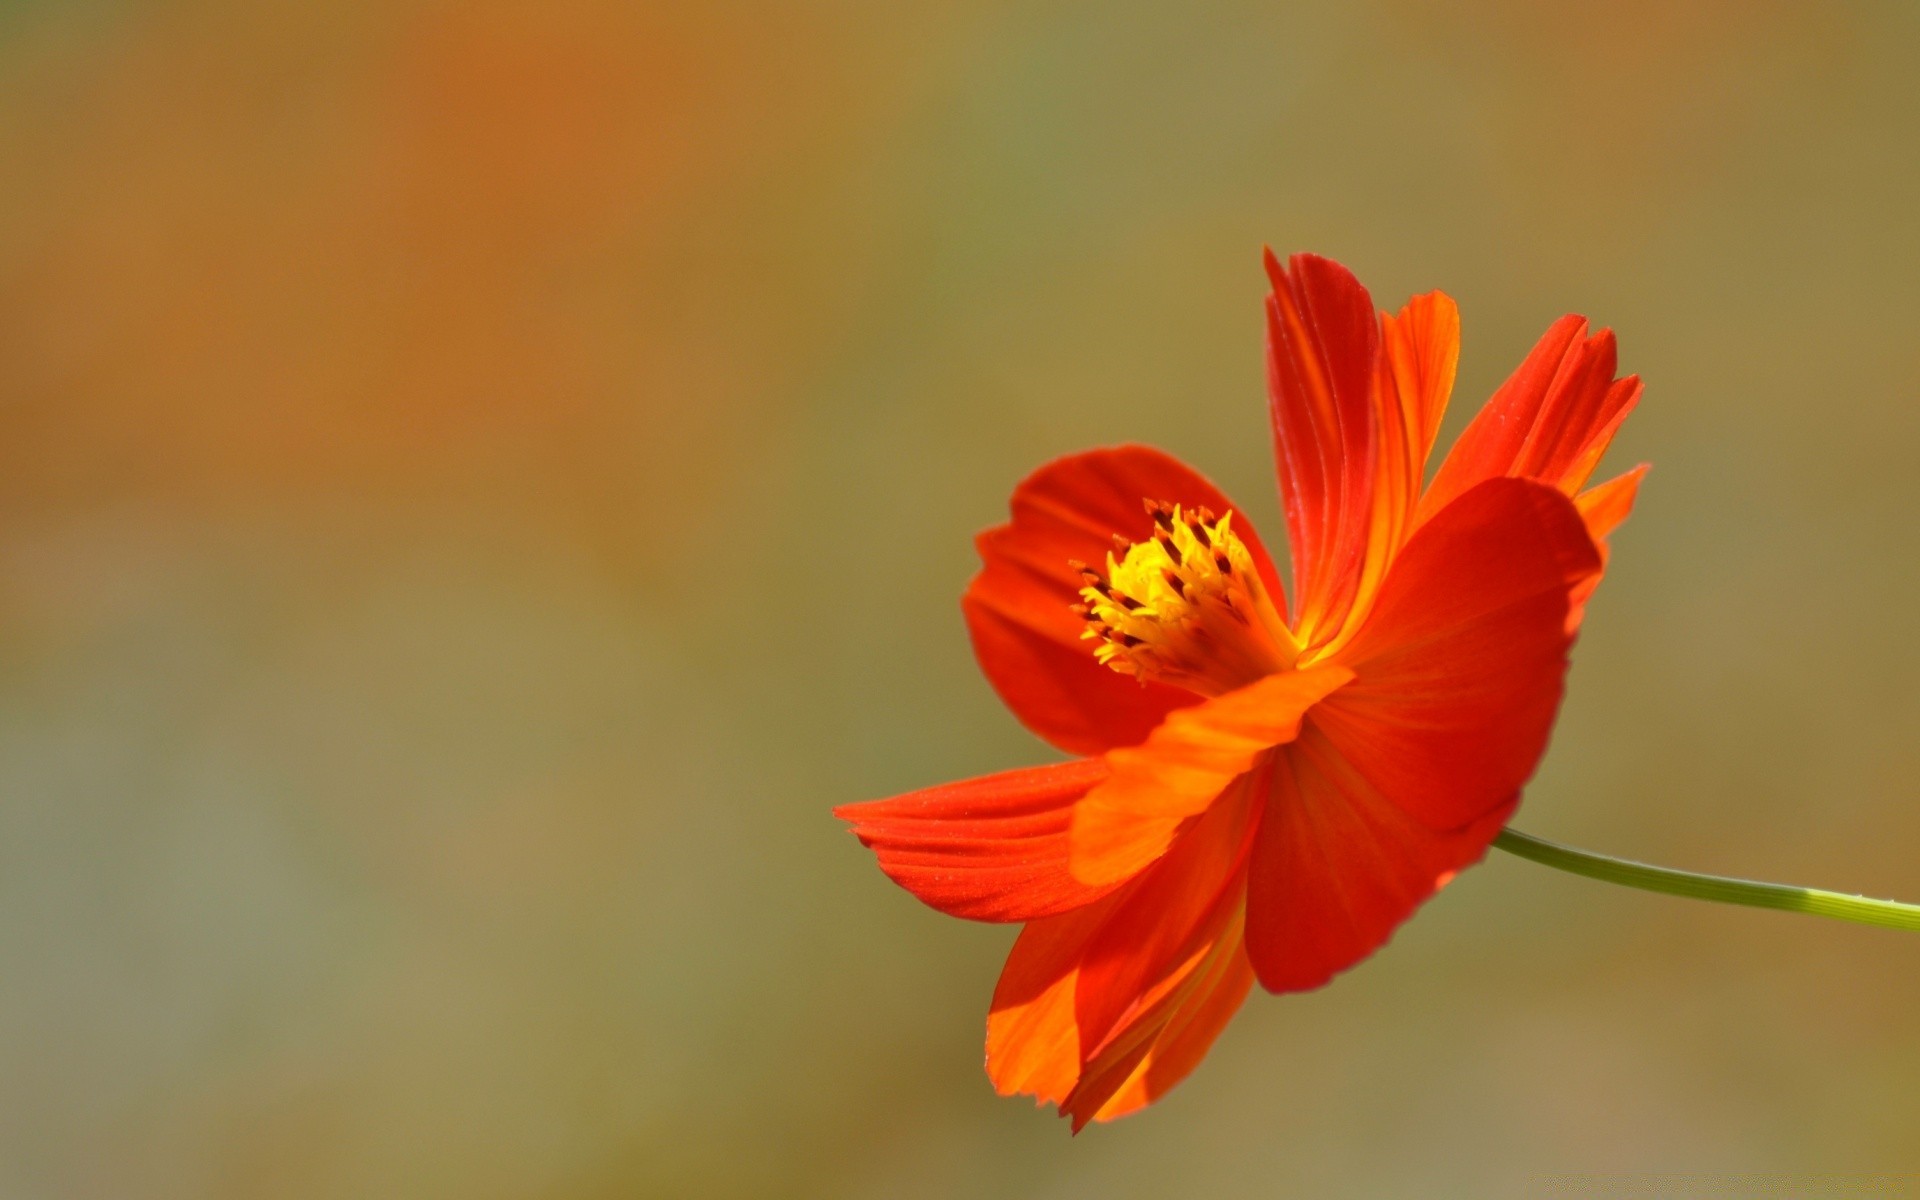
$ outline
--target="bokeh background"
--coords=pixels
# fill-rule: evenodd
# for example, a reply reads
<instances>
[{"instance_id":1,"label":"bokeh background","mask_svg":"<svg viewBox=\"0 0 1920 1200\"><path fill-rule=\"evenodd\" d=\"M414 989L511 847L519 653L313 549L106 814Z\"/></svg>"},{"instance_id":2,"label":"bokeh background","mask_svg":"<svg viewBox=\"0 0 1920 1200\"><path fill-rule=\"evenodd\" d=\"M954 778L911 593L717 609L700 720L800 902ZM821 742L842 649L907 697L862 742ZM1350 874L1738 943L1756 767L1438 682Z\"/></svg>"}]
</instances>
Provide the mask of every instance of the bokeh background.
<instances>
[{"instance_id":1,"label":"bokeh background","mask_svg":"<svg viewBox=\"0 0 1920 1200\"><path fill-rule=\"evenodd\" d=\"M1659 862L1920 899L1920 336L1920 11L1904 2L1206 4L757 2L14 3L0 7L0 1190L5 1197L994 1197L1527 1195L1576 1175L1835 1177L1920 1171L1920 944L1898 934L1627 893L1501 857L1463 877L1368 964L1315 995L1253 999L1196 1076L1150 1113L1085 1135L989 1088L980 1070L983 1012L1010 930L943 920L889 885L827 812L832 804L1049 758L975 674L956 609L976 529L1000 520L1011 484L1046 457L1096 444L1146 439L1198 463L1277 532L1261 397L1259 246L1324 251L1353 265L1384 305L1443 286L1465 311L1454 430L1556 315L1574 309L1614 327L1649 393L1610 462L1657 464L1587 624L1556 744L1521 813L1528 831Z\"/></svg>"}]
</instances>

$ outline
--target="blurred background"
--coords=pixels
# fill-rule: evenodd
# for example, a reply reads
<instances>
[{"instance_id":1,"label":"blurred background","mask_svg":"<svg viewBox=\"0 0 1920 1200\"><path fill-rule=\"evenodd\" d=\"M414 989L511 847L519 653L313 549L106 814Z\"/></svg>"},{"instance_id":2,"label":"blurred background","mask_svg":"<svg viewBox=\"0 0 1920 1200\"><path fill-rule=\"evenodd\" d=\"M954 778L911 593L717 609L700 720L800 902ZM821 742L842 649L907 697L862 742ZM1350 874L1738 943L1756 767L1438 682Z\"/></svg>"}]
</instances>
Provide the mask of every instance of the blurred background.
<instances>
[{"instance_id":1,"label":"blurred background","mask_svg":"<svg viewBox=\"0 0 1920 1200\"><path fill-rule=\"evenodd\" d=\"M1252 1000L1197 1075L1148 1114L1084 1134L990 1089L980 1069L984 1010L1012 931L942 919L891 886L827 812L831 805L1054 757L1006 714L973 667L957 609L976 529L1000 521L1015 480L1051 455L1126 439L1162 444L1211 473L1278 540L1262 403L1259 246L1338 256L1388 305L1440 286L1465 313L1455 430L1557 314L1613 325L1649 392L1608 465L1657 464L1587 623L1557 740L1517 824L1533 833L1660 862L1920 900L1920 523L1920 14L1908 3L1016 4L985 2L13 3L0 7L0 1018L0 1194L9 1197L990 1197L1523 1195L1589 1173L1853 1175L1920 1171L1920 942L1893 933L1628 893L1500 856L1462 878L1375 958L1319 994Z\"/></svg>"}]
</instances>

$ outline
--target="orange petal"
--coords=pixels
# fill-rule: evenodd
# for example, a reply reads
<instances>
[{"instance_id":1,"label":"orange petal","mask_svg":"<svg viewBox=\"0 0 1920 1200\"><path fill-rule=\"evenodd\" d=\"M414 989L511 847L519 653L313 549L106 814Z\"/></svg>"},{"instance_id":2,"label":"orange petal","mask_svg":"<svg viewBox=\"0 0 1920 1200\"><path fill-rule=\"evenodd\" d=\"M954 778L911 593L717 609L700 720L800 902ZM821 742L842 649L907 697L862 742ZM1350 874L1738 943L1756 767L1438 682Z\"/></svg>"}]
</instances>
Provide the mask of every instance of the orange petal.
<instances>
[{"instance_id":1,"label":"orange petal","mask_svg":"<svg viewBox=\"0 0 1920 1200\"><path fill-rule=\"evenodd\" d=\"M1137 682L1098 663L1081 635L1085 622L1071 611L1083 583L1068 561L1103 562L1116 534L1140 541L1151 535L1152 523L1141 501L1151 499L1226 512L1235 506L1205 478L1163 452L1145 446L1125 446L1069 456L1046 464L1014 489L1011 522L984 532L976 541L984 565L961 602L982 671L1015 715L1038 735L1071 754L1088 755L1139 742L1173 709L1196 702L1195 694L1162 684ZM1279 578L1249 525L1234 522L1274 596L1281 596Z\"/></svg>"},{"instance_id":2,"label":"orange petal","mask_svg":"<svg viewBox=\"0 0 1920 1200\"><path fill-rule=\"evenodd\" d=\"M1621 424L1639 400L1643 388L1637 377L1614 378L1617 356L1614 335L1604 328L1589 338L1585 319L1573 314L1556 321L1468 427L1440 467L1419 508L1419 520L1425 520L1472 487L1488 479L1507 476L1537 479L1572 495L1586 482Z\"/></svg>"},{"instance_id":3,"label":"orange petal","mask_svg":"<svg viewBox=\"0 0 1920 1200\"><path fill-rule=\"evenodd\" d=\"M1215 968L1187 1004L1174 1013L1135 1066L1133 1073L1092 1116L1093 1121L1105 1122L1133 1113L1165 1095L1197 1066L1243 1002L1256 979L1242 941L1237 941L1223 960L1224 969Z\"/></svg>"},{"instance_id":4,"label":"orange petal","mask_svg":"<svg viewBox=\"0 0 1920 1200\"><path fill-rule=\"evenodd\" d=\"M1571 636L1566 625L1571 593L1599 572L1599 560L1573 502L1543 483L1501 478L1476 487L1417 531L1395 564L1365 625L1340 656L1356 677L1316 707L1300 737L1283 751L1249 868L1248 945L1263 986L1276 991L1316 987L1372 952L1449 874L1477 859L1502 824L1544 751L1561 696Z\"/></svg>"},{"instance_id":5,"label":"orange petal","mask_svg":"<svg viewBox=\"0 0 1920 1200\"><path fill-rule=\"evenodd\" d=\"M1363 616L1411 527L1422 486L1426 463L1453 385L1459 353L1459 323L1457 307L1445 293L1435 292L1414 298L1396 315L1380 315L1382 353L1378 356L1373 403L1378 458L1365 556L1346 621L1350 625Z\"/></svg>"},{"instance_id":6,"label":"orange petal","mask_svg":"<svg viewBox=\"0 0 1920 1200\"><path fill-rule=\"evenodd\" d=\"M1082 1062L1080 1038L1074 1015L1078 961L1088 940L1097 933L1125 888L1086 908L1027 924L1016 940L995 988L988 1023L986 1071L1001 1095L1030 1094L1042 1103L1061 1103L1078 1083Z\"/></svg>"},{"instance_id":7,"label":"orange petal","mask_svg":"<svg viewBox=\"0 0 1920 1200\"><path fill-rule=\"evenodd\" d=\"M1071 1096L1082 1119L1092 1116L1128 1080L1161 1033L1176 1022L1191 1023L1195 1006L1205 1006L1213 988L1202 987L1237 940L1244 887L1243 865L1251 823L1251 797L1242 795L1237 803L1219 804L1187 830L1174 850L1121 889L1081 910L1028 924L1016 942L994 996L988 1039L988 1071L1000 1093L1029 1092L1044 1102L1065 1105Z\"/></svg>"},{"instance_id":8,"label":"orange petal","mask_svg":"<svg viewBox=\"0 0 1920 1200\"><path fill-rule=\"evenodd\" d=\"M1648 464L1642 464L1619 476L1581 492L1575 499L1576 505L1599 552L1604 567L1610 556L1610 549L1606 540L1631 512L1640 482L1650 468ZM1587 604L1600 581L1601 574L1596 574L1573 592L1567 628L1576 632L1584 618Z\"/></svg>"},{"instance_id":9,"label":"orange petal","mask_svg":"<svg viewBox=\"0 0 1920 1200\"><path fill-rule=\"evenodd\" d=\"M1374 440L1374 391L1379 330L1372 302L1364 287L1342 265L1314 255L1294 255L1284 268L1269 250L1264 261L1273 287L1267 302L1267 341L1270 408L1281 494L1286 511L1297 594L1295 628L1311 646L1335 632L1352 598L1368 542L1377 458Z\"/></svg>"},{"instance_id":10,"label":"orange petal","mask_svg":"<svg viewBox=\"0 0 1920 1200\"><path fill-rule=\"evenodd\" d=\"M984 921L1029 921L1078 908L1097 900L1111 888L1091 887L1073 878L1068 868L1072 805L1110 774L1101 759L1091 759L1005 772L876 801L840 806L834 815L853 824L853 832L876 853L882 871L932 908L955 916Z\"/></svg>"},{"instance_id":11,"label":"orange petal","mask_svg":"<svg viewBox=\"0 0 1920 1200\"><path fill-rule=\"evenodd\" d=\"M1244 876L1235 878L1235 900L1218 927L1207 930L1205 942L1153 992L1139 1001L1138 1016L1117 1027L1088 1055L1076 1087L1060 1104L1061 1114L1070 1117L1076 1133L1093 1119L1111 1119L1135 1110L1166 1092L1195 1066L1242 1001L1247 988L1239 985L1237 966L1244 962ZM1156 1063L1165 1064L1159 1072L1152 1071Z\"/></svg>"},{"instance_id":12,"label":"orange petal","mask_svg":"<svg viewBox=\"0 0 1920 1200\"><path fill-rule=\"evenodd\" d=\"M1275 674L1195 706L1173 712L1141 745L1111 751L1105 758L1112 775L1076 806L1071 835L1073 876L1091 887L1127 879L1167 852L1185 821L1206 810L1236 777L1249 770L1263 752L1294 737L1307 710L1352 678L1352 672L1337 664Z\"/></svg>"},{"instance_id":13,"label":"orange petal","mask_svg":"<svg viewBox=\"0 0 1920 1200\"><path fill-rule=\"evenodd\" d=\"M1412 298L1397 315L1382 314L1382 365L1388 372L1407 446L1407 456L1413 466L1416 491L1445 412L1455 380L1460 346L1460 325L1457 305L1447 294L1437 291Z\"/></svg>"},{"instance_id":14,"label":"orange petal","mask_svg":"<svg viewBox=\"0 0 1920 1200\"><path fill-rule=\"evenodd\" d=\"M1581 492L1574 499L1594 543L1602 543L1630 514L1637 496L1638 487L1650 468L1648 464L1641 464L1619 476Z\"/></svg>"},{"instance_id":15,"label":"orange petal","mask_svg":"<svg viewBox=\"0 0 1920 1200\"><path fill-rule=\"evenodd\" d=\"M1151 871L1114 906L1099 932L1090 938L1081 955L1075 1017L1088 1059L1107 1049L1117 1031L1146 1022L1154 1005L1174 999L1174 978L1192 974L1190 969L1172 970L1170 964L1195 965L1220 938L1224 924L1240 906L1245 851L1268 767L1263 763L1228 787L1207 813L1188 828L1164 870Z\"/></svg>"}]
</instances>

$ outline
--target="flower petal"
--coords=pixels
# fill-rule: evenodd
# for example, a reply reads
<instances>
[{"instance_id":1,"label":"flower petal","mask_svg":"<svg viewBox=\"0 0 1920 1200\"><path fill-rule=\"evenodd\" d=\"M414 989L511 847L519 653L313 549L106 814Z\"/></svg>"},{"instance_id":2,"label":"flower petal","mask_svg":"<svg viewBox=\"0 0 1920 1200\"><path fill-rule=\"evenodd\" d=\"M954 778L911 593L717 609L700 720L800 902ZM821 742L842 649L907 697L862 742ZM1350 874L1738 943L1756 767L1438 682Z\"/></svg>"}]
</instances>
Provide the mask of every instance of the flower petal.
<instances>
[{"instance_id":1,"label":"flower petal","mask_svg":"<svg viewBox=\"0 0 1920 1200\"><path fill-rule=\"evenodd\" d=\"M1093 1121L1105 1122L1136 1112L1172 1089L1197 1066L1250 992L1256 979L1242 940L1235 939L1228 954L1222 955L1185 1005L1180 1007L1139 1057L1130 1076L1092 1116ZM1069 1114L1080 1120L1082 1115L1069 1104Z\"/></svg>"},{"instance_id":2,"label":"flower petal","mask_svg":"<svg viewBox=\"0 0 1920 1200\"><path fill-rule=\"evenodd\" d=\"M1247 950L1261 985L1273 993L1316 989L1378 949L1403 921L1462 868L1478 860L1511 813L1515 796L1462 830L1442 832L1423 825L1378 788L1322 733L1312 728L1287 750L1255 839L1248 872Z\"/></svg>"},{"instance_id":3,"label":"flower petal","mask_svg":"<svg viewBox=\"0 0 1920 1200\"><path fill-rule=\"evenodd\" d=\"M1367 554L1369 568L1379 570L1403 542L1421 492L1426 462L1451 393L1459 356L1459 321L1457 307L1445 293L1435 292L1413 298L1397 315L1381 313L1381 352L1378 357L1373 405L1377 427L1378 462L1374 492L1374 521Z\"/></svg>"},{"instance_id":4,"label":"flower petal","mask_svg":"<svg viewBox=\"0 0 1920 1200\"><path fill-rule=\"evenodd\" d=\"M1353 275L1338 263L1312 255L1294 255L1284 267L1269 250L1264 260L1273 287L1266 304L1269 400L1281 494L1286 512L1297 596L1294 628L1311 647L1335 633L1352 599L1368 543L1377 459L1374 431L1374 391L1380 331L1370 296Z\"/></svg>"},{"instance_id":5,"label":"flower petal","mask_svg":"<svg viewBox=\"0 0 1920 1200\"><path fill-rule=\"evenodd\" d=\"M1417 532L1397 562L1367 623L1341 656L1356 678L1314 713L1315 722L1346 749L1366 750L1355 762L1401 806L1434 829L1460 828L1502 800L1530 775L1543 751L1562 692L1571 635L1564 629L1569 593L1599 572L1599 558L1573 504L1553 489L1529 480L1505 479L1482 483Z\"/></svg>"},{"instance_id":6,"label":"flower petal","mask_svg":"<svg viewBox=\"0 0 1920 1200\"><path fill-rule=\"evenodd\" d=\"M1649 464L1641 464L1631 470L1584 491L1575 497L1575 503L1600 555L1603 569L1611 557L1607 540L1630 513L1637 497L1638 486L1649 469ZM1572 592L1568 621L1570 630L1577 630L1584 618L1586 606L1602 577L1598 573Z\"/></svg>"},{"instance_id":7,"label":"flower petal","mask_svg":"<svg viewBox=\"0 0 1920 1200\"><path fill-rule=\"evenodd\" d=\"M1272 675L1198 705L1173 712L1141 745L1114 750L1105 757L1111 774L1076 806L1071 834L1071 869L1075 878L1092 887L1128 879L1166 852L1186 821L1205 810L1267 750L1294 737L1307 710L1354 677L1345 666L1330 665Z\"/></svg>"},{"instance_id":8,"label":"flower petal","mask_svg":"<svg viewBox=\"0 0 1920 1200\"><path fill-rule=\"evenodd\" d=\"M1391 563L1410 531L1422 489L1426 463L1453 386L1459 351L1459 319L1456 305L1445 293L1435 292L1413 298L1397 315L1380 314L1381 352L1378 356L1373 402L1378 460L1374 482L1370 523L1362 565L1342 626L1350 627L1363 619Z\"/></svg>"},{"instance_id":9,"label":"flower petal","mask_svg":"<svg viewBox=\"0 0 1920 1200\"><path fill-rule=\"evenodd\" d=\"M1477 486L1416 532L1395 564L1365 625L1340 655L1355 679L1315 707L1298 740L1281 753L1290 769L1278 772L1249 867L1248 949L1263 985L1274 991L1314 987L1372 952L1448 874L1479 858L1542 756L1560 700L1567 661L1570 594L1598 574L1599 558L1573 503L1551 487L1526 480L1499 479Z\"/></svg>"},{"instance_id":10,"label":"flower petal","mask_svg":"<svg viewBox=\"0 0 1920 1200\"><path fill-rule=\"evenodd\" d=\"M1068 561L1103 562L1116 534L1140 541L1151 535L1152 522L1141 502L1148 499L1235 512L1232 502L1198 473L1157 449L1132 445L1075 454L1046 464L1014 489L1011 522L982 533L976 543L984 565L961 601L976 655L990 682L1016 716L1038 735L1071 754L1089 755L1141 741L1171 711L1199 699L1183 689L1133 680L1098 663L1081 635L1085 623L1070 610L1083 584ZM1248 522L1233 523L1275 597L1282 596L1278 576Z\"/></svg>"},{"instance_id":11,"label":"flower petal","mask_svg":"<svg viewBox=\"0 0 1920 1200\"><path fill-rule=\"evenodd\" d=\"M1244 903L1234 903L1221 929L1212 931L1194 959L1159 989L1150 1002L1142 998L1142 1016L1116 1029L1083 1066L1078 1084L1059 1105L1076 1133L1092 1120L1111 1120L1137 1110L1167 1092L1195 1067L1244 999L1253 979L1243 943ZM1244 889L1244 876L1236 880L1237 889Z\"/></svg>"},{"instance_id":12,"label":"flower petal","mask_svg":"<svg viewBox=\"0 0 1920 1200\"><path fill-rule=\"evenodd\" d=\"M1585 484L1620 426L1638 402L1643 389L1638 377L1615 378L1617 354L1614 334L1606 328L1588 338L1586 319L1569 314L1550 327L1512 376L1496 392L1453 447L1419 505L1419 520L1429 519L1458 496L1487 479L1508 476L1537 479L1571 496Z\"/></svg>"},{"instance_id":13,"label":"flower petal","mask_svg":"<svg viewBox=\"0 0 1920 1200\"><path fill-rule=\"evenodd\" d=\"M1603 545L1605 540L1629 515L1635 502L1639 485L1650 468L1648 464L1641 464L1619 476L1581 492L1574 498L1590 536L1597 545Z\"/></svg>"},{"instance_id":14,"label":"flower petal","mask_svg":"<svg viewBox=\"0 0 1920 1200\"><path fill-rule=\"evenodd\" d=\"M1074 1016L1078 961L1088 940L1098 932L1117 900L1114 894L1082 910L1026 924L1016 940L994 991L988 1023L986 1070L999 1095L1031 1094L1042 1104L1062 1102L1078 1083L1082 1064L1080 1039Z\"/></svg>"},{"instance_id":15,"label":"flower petal","mask_svg":"<svg viewBox=\"0 0 1920 1200\"><path fill-rule=\"evenodd\" d=\"M983 921L1029 921L1084 907L1112 889L1081 883L1069 873L1069 833L1074 803L1109 776L1108 768L1099 758L1009 771L923 790L888 799L842 806L834 811L875 854L884 873L929 906L954 916Z\"/></svg>"},{"instance_id":16,"label":"flower petal","mask_svg":"<svg viewBox=\"0 0 1920 1200\"><path fill-rule=\"evenodd\" d=\"M988 1072L1001 1094L1028 1092L1073 1111L1077 1126L1093 1116L1132 1077L1164 1031L1188 1027L1220 987L1219 965L1237 947L1244 893L1244 860L1250 829L1251 796L1241 793L1236 802L1217 805L1190 828L1173 851L1118 891L1083 909L1027 925L1016 942L994 996L988 1036Z\"/></svg>"},{"instance_id":17,"label":"flower petal","mask_svg":"<svg viewBox=\"0 0 1920 1200\"><path fill-rule=\"evenodd\" d=\"M1382 367L1388 374L1400 419L1398 425L1406 440L1406 455L1417 491L1455 382L1460 346L1460 325L1457 305L1447 293L1436 291L1412 298L1397 315L1382 314Z\"/></svg>"},{"instance_id":18,"label":"flower petal","mask_svg":"<svg viewBox=\"0 0 1920 1200\"><path fill-rule=\"evenodd\" d=\"M1264 764L1240 778L1183 835L1165 870L1151 871L1114 906L1099 932L1090 938L1082 954L1075 1017L1088 1059L1105 1049L1117 1030L1139 1024L1154 1004L1172 998L1169 964L1197 961L1219 939L1230 910L1238 911L1244 880L1242 870L1258 794L1266 788Z\"/></svg>"}]
</instances>

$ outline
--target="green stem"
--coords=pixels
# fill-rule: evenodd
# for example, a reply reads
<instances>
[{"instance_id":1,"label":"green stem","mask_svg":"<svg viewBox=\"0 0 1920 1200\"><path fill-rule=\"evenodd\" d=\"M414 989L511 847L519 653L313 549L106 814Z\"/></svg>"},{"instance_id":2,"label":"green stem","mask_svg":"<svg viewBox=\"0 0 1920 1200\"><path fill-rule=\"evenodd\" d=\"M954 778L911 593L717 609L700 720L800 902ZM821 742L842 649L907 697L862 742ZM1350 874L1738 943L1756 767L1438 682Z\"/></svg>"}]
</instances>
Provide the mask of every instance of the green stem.
<instances>
[{"instance_id":1,"label":"green stem","mask_svg":"<svg viewBox=\"0 0 1920 1200\"><path fill-rule=\"evenodd\" d=\"M1796 912L1897 929L1920 931L1920 906L1814 889L1707 875L1648 865L1568 847L1507 828L1498 835L1492 844L1510 853L1561 870L1635 888L1719 902Z\"/></svg>"}]
</instances>

